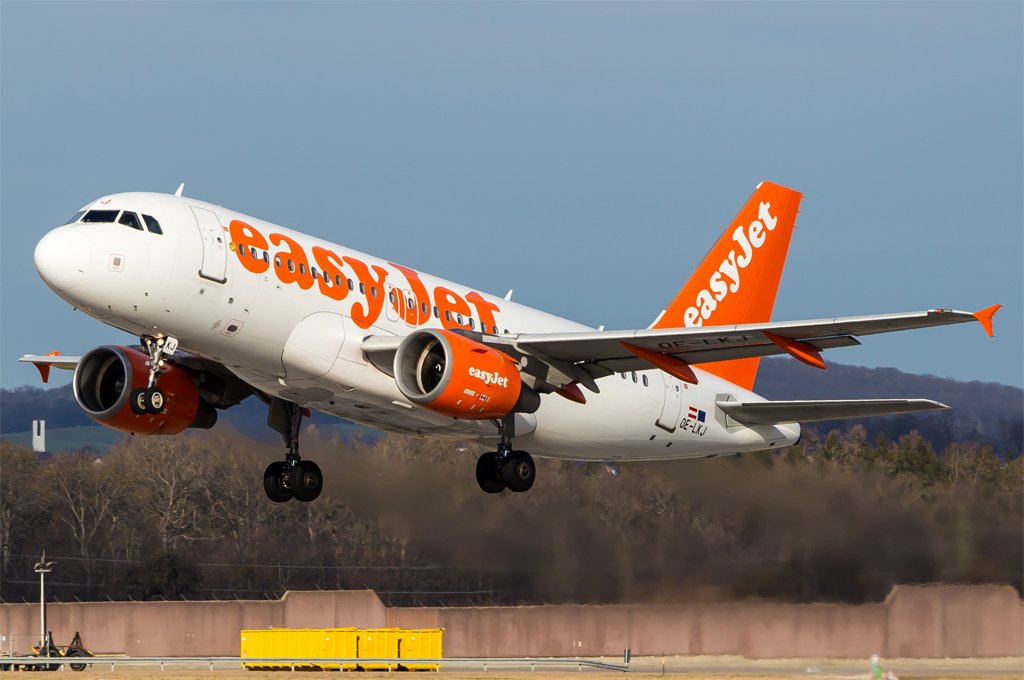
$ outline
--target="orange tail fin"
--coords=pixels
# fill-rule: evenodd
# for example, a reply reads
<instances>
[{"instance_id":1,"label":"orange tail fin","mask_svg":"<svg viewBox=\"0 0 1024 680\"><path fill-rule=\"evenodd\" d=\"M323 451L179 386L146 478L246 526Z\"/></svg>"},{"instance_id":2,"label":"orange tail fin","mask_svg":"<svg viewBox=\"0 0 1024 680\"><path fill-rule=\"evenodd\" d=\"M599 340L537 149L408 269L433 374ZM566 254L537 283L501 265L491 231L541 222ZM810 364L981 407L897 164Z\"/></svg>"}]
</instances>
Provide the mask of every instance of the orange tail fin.
<instances>
[{"instance_id":1,"label":"orange tail fin","mask_svg":"<svg viewBox=\"0 0 1024 680\"><path fill-rule=\"evenodd\" d=\"M652 328L669 328L730 325L769 322L789 246L802 193L768 182L762 182ZM701 368L748 390L753 388L759 361L757 357L704 364Z\"/></svg>"}]
</instances>

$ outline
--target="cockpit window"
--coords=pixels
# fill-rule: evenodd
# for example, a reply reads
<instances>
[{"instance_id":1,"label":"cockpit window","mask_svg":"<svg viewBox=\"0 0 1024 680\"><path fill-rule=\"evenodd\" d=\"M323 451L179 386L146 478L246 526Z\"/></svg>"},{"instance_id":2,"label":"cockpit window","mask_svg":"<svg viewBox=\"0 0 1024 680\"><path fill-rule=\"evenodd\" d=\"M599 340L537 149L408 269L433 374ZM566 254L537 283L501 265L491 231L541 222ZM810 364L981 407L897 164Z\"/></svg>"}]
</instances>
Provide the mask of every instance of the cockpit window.
<instances>
[{"instance_id":1,"label":"cockpit window","mask_svg":"<svg viewBox=\"0 0 1024 680\"><path fill-rule=\"evenodd\" d=\"M85 211L79 211L65 223L66 225L75 223L79 221L85 213Z\"/></svg>"},{"instance_id":2,"label":"cockpit window","mask_svg":"<svg viewBox=\"0 0 1024 680\"><path fill-rule=\"evenodd\" d=\"M82 217L82 222L87 223L115 223L119 211L115 210L90 210Z\"/></svg>"},{"instance_id":3,"label":"cockpit window","mask_svg":"<svg viewBox=\"0 0 1024 680\"><path fill-rule=\"evenodd\" d=\"M144 214L142 216L150 232L161 235L163 234L161 227L159 223L154 217Z\"/></svg>"},{"instance_id":4,"label":"cockpit window","mask_svg":"<svg viewBox=\"0 0 1024 680\"><path fill-rule=\"evenodd\" d=\"M121 215L118 221L119 223L140 231L145 231L137 215L133 212L125 211Z\"/></svg>"}]
</instances>

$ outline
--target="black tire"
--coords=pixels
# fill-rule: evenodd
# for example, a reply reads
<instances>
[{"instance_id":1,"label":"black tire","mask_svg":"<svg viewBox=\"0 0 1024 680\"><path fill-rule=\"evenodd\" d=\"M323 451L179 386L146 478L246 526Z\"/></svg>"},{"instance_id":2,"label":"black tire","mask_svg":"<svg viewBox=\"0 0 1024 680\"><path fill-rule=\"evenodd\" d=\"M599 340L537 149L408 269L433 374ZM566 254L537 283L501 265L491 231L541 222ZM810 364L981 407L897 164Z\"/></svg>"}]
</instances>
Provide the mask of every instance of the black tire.
<instances>
[{"instance_id":1,"label":"black tire","mask_svg":"<svg viewBox=\"0 0 1024 680\"><path fill-rule=\"evenodd\" d=\"M130 392L129 404L132 412L138 415L144 415L148 413L147 405L146 392L147 390L143 388L136 388Z\"/></svg>"},{"instance_id":2,"label":"black tire","mask_svg":"<svg viewBox=\"0 0 1024 680\"><path fill-rule=\"evenodd\" d=\"M148 413L153 414L158 414L162 412L165 406L166 398L163 392L159 388L154 387L145 391L146 408Z\"/></svg>"},{"instance_id":3,"label":"black tire","mask_svg":"<svg viewBox=\"0 0 1024 680\"><path fill-rule=\"evenodd\" d=\"M269 499L276 503L283 503L291 500L294 495L286 483L286 477L288 473L287 464L283 461L277 461L269 465L266 469L264 474L263 483L265 492Z\"/></svg>"},{"instance_id":4,"label":"black tire","mask_svg":"<svg viewBox=\"0 0 1024 680\"><path fill-rule=\"evenodd\" d=\"M536 476L536 468L532 457L526 451L513 451L503 465L501 471L503 480L510 491L519 493L527 491L533 486Z\"/></svg>"},{"instance_id":5,"label":"black tire","mask_svg":"<svg viewBox=\"0 0 1024 680\"><path fill-rule=\"evenodd\" d=\"M319 466L313 461L304 460L299 462L289 470L289 487L296 500L303 502L310 502L318 498L322 491L323 485L323 477Z\"/></svg>"},{"instance_id":6,"label":"black tire","mask_svg":"<svg viewBox=\"0 0 1024 680\"><path fill-rule=\"evenodd\" d=\"M489 452L481 455L477 461L476 470L476 477L478 484L483 491L490 494L494 494L502 492L507 486L499 473L500 468L497 453Z\"/></svg>"}]
</instances>

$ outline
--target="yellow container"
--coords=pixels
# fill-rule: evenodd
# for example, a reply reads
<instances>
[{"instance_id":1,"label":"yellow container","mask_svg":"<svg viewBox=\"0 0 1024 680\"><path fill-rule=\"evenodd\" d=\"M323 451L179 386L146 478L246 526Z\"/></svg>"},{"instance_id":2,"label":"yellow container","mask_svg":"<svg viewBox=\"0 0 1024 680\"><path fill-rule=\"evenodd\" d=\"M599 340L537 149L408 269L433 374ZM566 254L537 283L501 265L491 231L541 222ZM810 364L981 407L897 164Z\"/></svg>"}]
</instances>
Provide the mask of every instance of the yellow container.
<instances>
[{"instance_id":1,"label":"yellow container","mask_svg":"<svg viewBox=\"0 0 1024 680\"><path fill-rule=\"evenodd\" d=\"M416 630L397 630L397 659L442 659L442 645L443 629L418 629ZM400 663L397 670L422 671L420 670L437 671L441 668L439 664L419 663L409 664Z\"/></svg>"},{"instance_id":2,"label":"yellow container","mask_svg":"<svg viewBox=\"0 0 1024 680\"><path fill-rule=\"evenodd\" d=\"M412 664L381 662L323 663L316 660L332 658L371 659L442 659L442 629L403 630L392 628L370 629L342 628L318 629L282 629L241 630L241 658L296 659L300 661L241 663L248 670L287 670L293 668L307 670L439 670L439 664L424 663Z\"/></svg>"},{"instance_id":3,"label":"yellow container","mask_svg":"<svg viewBox=\"0 0 1024 680\"><path fill-rule=\"evenodd\" d=\"M324 629L325 638L325 657L334 658L357 658L357 638L360 631L355 628L336 628L334 629ZM341 670L352 671L357 669L355 662L350 664L341 664ZM339 670L339 664L322 664L321 668L327 670Z\"/></svg>"},{"instance_id":4,"label":"yellow container","mask_svg":"<svg viewBox=\"0 0 1024 680\"><path fill-rule=\"evenodd\" d=\"M270 629L266 630L241 630L241 657L246 658L267 658L300 659L304 661L293 664L296 669L309 670L317 670L326 666L313 662L319 658L328 658L336 656L354 656L350 654L335 654L336 640L344 637L344 632L336 634L333 630L347 631L356 629ZM293 662L272 663L263 662L255 664L242 664L246 668L252 670L267 670L290 669ZM333 669L338 669L338 665L334 664Z\"/></svg>"},{"instance_id":5,"label":"yellow container","mask_svg":"<svg viewBox=\"0 0 1024 680\"><path fill-rule=\"evenodd\" d=\"M398 629L378 628L380 629L362 629L357 634L357 657L362 659L397 658L397 637ZM391 664L381 662L359 663L360 670L391 670Z\"/></svg>"}]
</instances>

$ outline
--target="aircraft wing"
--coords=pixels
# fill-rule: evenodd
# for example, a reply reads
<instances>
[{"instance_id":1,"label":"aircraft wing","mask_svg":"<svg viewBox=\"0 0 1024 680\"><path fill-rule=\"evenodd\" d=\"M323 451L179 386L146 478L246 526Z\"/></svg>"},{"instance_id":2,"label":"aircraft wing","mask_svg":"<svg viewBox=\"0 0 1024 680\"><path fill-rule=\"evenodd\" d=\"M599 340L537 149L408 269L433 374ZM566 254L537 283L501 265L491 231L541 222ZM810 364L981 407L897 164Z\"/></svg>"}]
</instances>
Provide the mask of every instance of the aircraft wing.
<instances>
[{"instance_id":1,"label":"aircraft wing","mask_svg":"<svg viewBox=\"0 0 1024 680\"><path fill-rule=\"evenodd\" d=\"M885 415L923 411L949 409L946 405L935 401L924 399L871 399L863 400L764 401L758 402L717 401L716 405L730 417L745 425L769 425L793 422L808 422Z\"/></svg>"},{"instance_id":2,"label":"aircraft wing","mask_svg":"<svg viewBox=\"0 0 1024 680\"><path fill-rule=\"evenodd\" d=\"M830 348L858 345L857 336L861 336L977 321L992 335L992 317L999 305L975 313L942 309L904 313L785 322L773 322L724 326L622 331L592 331L561 333L521 334L515 338L515 347L520 351L561 369L572 367L577 377L582 370L595 377L617 372L647 369L654 365L684 380L695 382L687 365L787 353L806 363L824 368L819 352Z\"/></svg>"},{"instance_id":3,"label":"aircraft wing","mask_svg":"<svg viewBox=\"0 0 1024 680\"><path fill-rule=\"evenodd\" d=\"M18 361L33 363L40 373L43 383L48 383L49 373L51 368L56 368L68 370L75 370L81 358L80 356L61 356L59 352L53 352L45 356L35 355L23 355Z\"/></svg>"}]
</instances>

